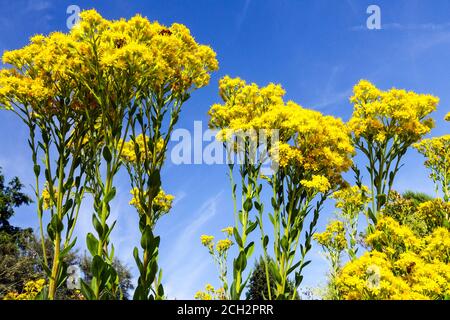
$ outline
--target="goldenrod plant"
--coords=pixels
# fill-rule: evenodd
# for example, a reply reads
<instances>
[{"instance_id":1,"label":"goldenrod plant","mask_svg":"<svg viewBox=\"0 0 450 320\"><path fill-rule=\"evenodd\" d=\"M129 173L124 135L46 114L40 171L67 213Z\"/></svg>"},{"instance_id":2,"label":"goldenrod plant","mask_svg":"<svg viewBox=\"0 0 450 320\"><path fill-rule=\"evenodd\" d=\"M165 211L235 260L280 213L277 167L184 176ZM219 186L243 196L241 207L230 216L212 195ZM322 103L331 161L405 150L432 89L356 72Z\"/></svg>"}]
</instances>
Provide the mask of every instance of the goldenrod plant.
<instances>
[{"instance_id":1,"label":"goldenrod plant","mask_svg":"<svg viewBox=\"0 0 450 320\"><path fill-rule=\"evenodd\" d=\"M222 285L219 289L215 289L210 285L206 285L205 290L197 292L195 298L202 300L210 300L213 298L216 300L231 300L227 276L228 272L227 259L229 250L233 244L232 240L229 238L233 236L234 231L234 227L226 227L221 230L225 235L225 239L218 240L216 244L214 241L214 236L208 235L202 235L200 240L203 246L207 248L217 267L219 272L219 279Z\"/></svg>"},{"instance_id":2,"label":"goldenrod plant","mask_svg":"<svg viewBox=\"0 0 450 320\"><path fill-rule=\"evenodd\" d=\"M210 120L209 127L220 130L216 138L223 141L229 160L235 154L238 158L238 171L240 178L240 189L234 178L236 168L235 161L229 161L229 175L233 202L235 226L233 230L234 240L240 252L233 262L233 280L230 290L230 299L239 299L251 274L243 275L256 244L252 241L247 243L248 236L259 226L263 232L262 216L264 208L260 198L262 186L259 181L261 174L261 167L268 157L268 152L262 152L258 154L257 150L266 142L271 140L273 127L267 126L267 123L259 122L261 115L277 106L284 92L281 87L273 84L260 88L255 84L247 84L243 79L226 76L219 81L219 92L224 104L215 104L209 110ZM258 212L256 217L251 216L254 208ZM238 204L237 192L241 193L241 199ZM267 256L266 249L263 254ZM261 241L266 237L262 236Z\"/></svg>"},{"instance_id":3,"label":"goldenrod plant","mask_svg":"<svg viewBox=\"0 0 450 320\"><path fill-rule=\"evenodd\" d=\"M139 228L141 232L141 246L144 254L139 257L139 250L135 247L134 256L140 275L133 298L141 300L164 298L164 290L162 284L162 271L157 264L160 238L154 235L154 229L160 216L169 212L174 196L166 194L162 191L161 170L163 166L169 140L179 117L183 105L194 91L205 86L209 83L211 73L219 68L215 52L208 46L198 44L191 35L189 29L183 25L176 23L169 27L163 26L156 22L150 23L147 19L137 16L126 22L117 22L120 33L116 31L110 36L121 42L122 47L109 57L111 66L123 65L122 69L133 73L135 92L132 100L127 101L130 127L130 140L124 143L119 151L130 177L134 203L139 215Z\"/></svg>"},{"instance_id":4,"label":"goldenrod plant","mask_svg":"<svg viewBox=\"0 0 450 320\"><path fill-rule=\"evenodd\" d=\"M394 88L384 92L366 80L362 80L353 88L353 96L349 99L354 106L353 114L348 124L351 130L355 147L368 160L367 169L369 175L372 200L368 213L372 223L376 223L380 210L386 202L392 189L395 178L402 165L401 161L411 145L417 142L423 137L430 132L434 125L434 120L429 116L436 108L439 102L437 97Z\"/></svg>"},{"instance_id":5,"label":"goldenrod plant","mask_svg":"<svg viewBox=\"0 0 450 320\"><path fill-rule=\"evenodd\" d=\"M2 108L12 111L26 124L29 130L28 143L31 149L35 184L34 189L36 200L40 234L43 251L43 268L47 271L49 280L46 289L49 299L54 299L57 287L64 281L66 266L62 260L75 244L76 240L72 238L85 188L86 167L82 158L82 151L88 128L84 124L88 121L91 105L79 104L79 99L85 93L77 85L69 70L82 73L79 57L71 50L75 42L71 37L61 33L55 32L46 37L38 35L31 38L30 44L21 49L5 52L2 61L12 67L1 70L0 78L0 104ZM45 249L44 240L46 236L44 232L43 220L46 213L50 221L46 228L47 234L53 244L54 250L53 261L49 261Z\"/></svg>"}]
</instances>

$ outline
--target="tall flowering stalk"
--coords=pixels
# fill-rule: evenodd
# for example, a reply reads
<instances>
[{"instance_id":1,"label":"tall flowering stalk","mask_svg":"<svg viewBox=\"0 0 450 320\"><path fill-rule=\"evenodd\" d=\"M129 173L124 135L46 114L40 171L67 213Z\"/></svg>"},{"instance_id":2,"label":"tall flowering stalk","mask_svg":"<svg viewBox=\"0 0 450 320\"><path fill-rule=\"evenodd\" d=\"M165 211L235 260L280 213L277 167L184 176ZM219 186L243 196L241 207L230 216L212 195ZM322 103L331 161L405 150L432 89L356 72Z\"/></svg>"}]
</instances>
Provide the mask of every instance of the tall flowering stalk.
<instances>
[{"instance_id":1,"label":"tall flowering stalk","mask_svg":"<svg viewBox=\"0 0 450 320\"><path fill-rule=\"evenodd\" d=\"M368 161L367 169L370 176L370 184L372 196L372 206L369 210L369 215L373 223L376 223L377 217L381 209L389 197L396 175L401 167L401 161L410 146L419 140L430 131L435 122L428 115L436 109L439 99L433 96L420 94L395 88L388 91L382 91L366 80L362 80L354 87L353 96L349 99L354 106L353 116L349 122L349 126L353 133L353 142L356 148L364 154Z\"/></svg>"},{"instance_id":2,"label":"tall flowering stalk","mask_svg":"<svg viewBox=\"0 0 450 320\"><path fill-rule=\"evenodd\" d=\"M124 142L120 139L116 149L126 167L130 177L133 196L133 203L137 209L140 221L142 256L140 256L138 248L134 248L134 255L140 274L135 292L134 300L163 299L162 272L157 263L160 238L154 235L154 229L159 218L170 210L173 197L162 192L161 170L163 166L170 137L179 118L182 106L196 89L206 86L209 82L211 73L218 68L215 52L208 46L198 44L190 34L189 29L180 24L174 24L168 28L156 22L151 23L145 18L136 16L128 21L119 21L110 23L108 31L103 36L113 42L113 47L108 47L101 63L105 63L105 68L119 69L120 74L130 72L123 80L132 79L133 85L132 100L125 94L124 104L127 108L130 141Z\"/></svg>"},{"instance_id":3,"label":"tall flowering stalk","mask_svg":"<svg viewBox=\"0 0 450 320\"><path fill-rule=\"evenodd\" d=\"M227 275L228 271L227 260L229 250L233 244L232 240L229 238L233 236L234 228L232 227L227 227L221 230L224 233L226 237L225 239L218 240L216 244L214 242L214 236L206 235L201 235L201 241L202 245L206 247L209 253L213 259L218 269L219 273L219 279L222 285L222 287L216 290L212 287L206 286L206 292L197 292L196 299L208 300L206 298L211 297L211 293L219 299L223 300L230 299L228 282Z\"/></svg>"},{"instance_id":4,"label":"tall flowering stalk","mask_svg":"<svg viewBox=\"0 0 450 320\"><path fill-rule=\"evenodd\" d=\"M262 165L268 157L267 151L277 134L261 117L269 110L275 109L283 103L281 98L285 92L281 87L273 84L260 88L255 84L248 84L243 80L226 76L219 81L219 93L224 103L213 105L209 111L211 128L220 129L217 137L224 142L229 162L229 175L233 201L235 225L233 231L234 240L238 247L239 253L233 262L233 279L229 295L231 299L239 299L250 275L245 276L244 273L255 246L254 241L248 242L248 237L259 225L261 232L261 246L266 237L264 233L263 220L264 206L261 199L262 184L259 183ZM240 177L240 189L234 178L237 170ZM268 268L266 263L267 285L270 293L270 286ZM268 257L266 246L262 246L264 250L264 256ZM256 215L252 218L252 212L256 210ZM258 151L261 147L265 147L266 151L262 150ZM238 202L238 192L242 193ZM238 162L238 168L234 162Z\"/></svg>"},{"instance_id":5,"label":"tall flowering stalk","mask_svg":"<svg viewBox=\"0 0 450 320\"><path fill-rule=\"evenodd\" d=\"M348 130L341 120L330 116L324 116L318 112L302 108L290 101L286 106L280 131L285 140L276 146L278 154L273 160L279 163L279 169L269 181L273 191L272 204L273 214L268 214L274 230L274 260L270 266L275 278L276 288L273 298L280 299L296 299L296 290L292 292L287 285L289 277L293 275L296 289L303 280L302 270L311 262L307 258L307 254L311 248L311 243L322 206L332 191L340 187L344 183L341 174L349 169L352 163L351 158L354 150L351 144ZM304 225L309 217L309 227L304 231Z\"/></svg>"},{"instance_id":6,"label":"tall flowering stalk","mask_svg":"<svg viewBox=\"0 0 450 320\"><path fill-rule=\"evenodd\" d=\"M248 258L244 240L248 234L247 225L251 231L259 225L261 233L261 246L264 252L268 299L297 299L296 294L288 286L288 279L294 272L297 288L302 279L301 271L309 262L304 259L311 246L311 239L323 203L331 191L342 183L341 173L350 168L353 149L351 145L348 130L341 120L324 116L317 112L305 109L292 102L284 103L283 98L285 92L281 86L272 84L260 89L256 84L247 85L243 80L226 77L220 81L220 94L224 101L223 105L212 105L210 112L211 117L210 124L213 128L222 129L218 137L225 136L230 132L263 131L271 138L276 130L278 143L272 139L267 143L268 153L264 155L271 158L275 171L272 177L266 177L272 189L273 195L272 200L273 214L268 214L273 227L274 237L273 241L274 261L269 262L268 253L269 238L263 227L264 206L260 199L262 186L257 183L260 173L262 157L257 161L244 161L240 168L242 190L246 191L242 198L242 210L238 211L237 221L242 227L241 233L236 226L235 239L240 249L240 253L234 264L234 281L240 289L241 274ZM312 209L314 216L304 236L304 244L300 244L304 221ZM258 214L255 222L251 222L247 217L254 204ZM270 276L269 268L275 279L276 288L274 293L269 280ZM260 148L260 139L247 140ZM236 186L232 181L233 198L236 202ZM243 144L245 150L239 149L250 154L250 145ZM298 247L300 247L301 258L295 262ZM239 294L234 297L232 289L232 298L239 298ZM250 179L243 180L248 174Z\"/></svg>"},{"instance_id":7,"label":"tall flowering stalk","mask_svg":"<svg viewBox=\"0 0 450 320\"><path fill-rule=\"evenodd\" d=\"M12 111L28 126L30 137L28 142L32 152L33 169L35 176L35 192L43 257L43 267L49 279L44 295L51 299L55 298L57 288L63 283L66 277L66 267L64 258L77 242L72 237L84 192L86 168L82 160L82 151L87 130L84 124L88 118L88 106L78 104L82 92L68 71L70 69L82 73L80 61L71 49L74 44L72 38L60 33L53 33L47 37L38 35L32 38L29 45L21 49L5 53L3 57L4 63L11 64L12 68L2 70L0 76L0 102L2 107ZM43 224L45 212L49 214L49 222L46 229L53 246L54 253L53 257L47 257ZM44 173L44 181L41 180L41 172ZM38 160L42 158L43 164Z\"/></svg>"}]
</instances>

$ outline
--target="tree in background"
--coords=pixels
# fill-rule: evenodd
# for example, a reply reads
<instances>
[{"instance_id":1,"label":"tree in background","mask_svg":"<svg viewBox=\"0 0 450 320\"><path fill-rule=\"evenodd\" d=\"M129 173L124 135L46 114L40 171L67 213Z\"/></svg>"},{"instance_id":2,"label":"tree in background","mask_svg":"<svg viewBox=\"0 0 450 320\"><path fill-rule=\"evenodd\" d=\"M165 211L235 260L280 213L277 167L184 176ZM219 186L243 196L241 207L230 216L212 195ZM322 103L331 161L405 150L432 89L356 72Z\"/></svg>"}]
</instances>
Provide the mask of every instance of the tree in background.
<instances>
[{"instance_id":1,"label":"tree in background","mask_svg":"<svg viewBox=\"0 0 450 320\"><path fill-rule=\"evenodd\" d=\"M247 287L246 300L268 300L268 290L266 276L264 257L260 257L255 263L254 267L249 280ZM273 273L269 271L269 281L271 288L271 290L275 290L276 285ZM293 281L288 281L288 289L290 296L294 292L295 288ZM269 262L273 259L269 257ZM298 293L294 296L299 297Z\"/></svg>"}]
</instances>

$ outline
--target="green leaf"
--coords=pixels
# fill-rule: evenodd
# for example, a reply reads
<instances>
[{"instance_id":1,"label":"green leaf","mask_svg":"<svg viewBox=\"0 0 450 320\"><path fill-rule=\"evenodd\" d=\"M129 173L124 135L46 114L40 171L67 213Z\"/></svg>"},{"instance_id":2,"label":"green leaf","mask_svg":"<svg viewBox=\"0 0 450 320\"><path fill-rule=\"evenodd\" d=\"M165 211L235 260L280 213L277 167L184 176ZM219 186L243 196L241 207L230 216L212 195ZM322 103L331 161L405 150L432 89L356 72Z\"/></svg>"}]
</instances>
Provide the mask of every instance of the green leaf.
<instances>
[{"instance_id":1,"label":"green leaf","mask_svg":"<svg viewBox=\"0 0 450 320\"><path fill-rule=\"evenodd\" d=\"M92 233L88 233L86 239L86 243L89 251L93 256L97 255L98 251L98 241Z\"/></svg>"},{"instance_id":2,"label":"green leaf","mask_svg":"<svg viewBox=\"0 0 450 320\"><path fill-rule=\"evenodd\" d=\"M254 222L250 222L249 226L246 231L246 233L245 231L246 235L250 234L253 230L254 231L258 224L258 222L256 221Z\"/></svg>"},{"instance_id":3,"label":"green leaf","mask_svg":"<svg viewBox=\"0 0 450 320\"><path fill-rule=\"evenodd\" d=\"M52 230L56 233L54 234L59 233L63 230L64 226L62 222L59 218L57 214L54 214L51 219L51 221L50 223Z\"/></svg>"},{"instance_id":4,"label":"green leaf","mask_svg":"<svg viewBox=\"0 0 450 320\"><path fill-rule=\"evenodd\" d=\"M39 176L40 175L40 171L41 169L40 165L34 165L34 172L36 176Z\"/></svg>"},{"instance_id":5,"label":"green leaf","mask_svg":"<svg viewBox=\"0 0 450 320\"><path fill-rule=\"evenodd\" d=\"M80 279L81 288L80 288L83 295L87 300L94 300L95 296L94 293L87 283L84 280Z\"/></svg>"},{"instance_id":6,"label":"green leaf","mask_svg":"<svg viewBox=\"0 0 450 320\"><path fill-rule=\"evenodd\" d=\"M113 199L114 199L114 198L116 194L116 189L117 188L113 187L112 188L105 197L104 200L107 204L108 203Z\"/></svg>"},{"instance_id":7,"label":"green leaf","mask_svg":"<svg viewBox=\"0 0 450 320\"><path fill-rule=\"evenodd\" d=\"M107 163L110 163L112 160L112 156L110 151L108 147L109 146L105 146L103 149L103 153L102 151L103 157Z\"/></svg>"},{"instance_id":8,"label":"green leaf","mask_svg":"<svg viewBox=\"0 0 450 320\"><path fill-rule=\"evenodd\" d=\"M242 248L243 246L242 240L240 235L239 232L235 226L233 229L233 232L236 243L238 244L238 246Z\"/></svg>"},{"instance_id":9,"label":"green leaf","mask_svg":"<svg viewBox=\"0 0 450 320\"><path fill-rule=\"evenodd\" d=\"M263 240L263 244L264 248L267 248L268 242L269 244L269 239L268 235L265 235Z\"/></svg>"},{"instance_id":10,"label":"green leaf","mask_svg":"<svg viewBox=\"0 0 450 320\"><path fill-rule=\"evenodd\" d=\"M247 198L244 203L243 207L246 212L250 212L253 206L252 200L251 198Z\"/></svg>"},{"instance_id":11,"label":"green leaf","mask_svg":"<svg viewBox=\"0 0 450 320\"><path fill-rule=\"evenodd\" d=\"M249 259L252 255L254 251L255 246L253 241L249 243L245 249L247 259Z\"/></svg>"}]
</instances>

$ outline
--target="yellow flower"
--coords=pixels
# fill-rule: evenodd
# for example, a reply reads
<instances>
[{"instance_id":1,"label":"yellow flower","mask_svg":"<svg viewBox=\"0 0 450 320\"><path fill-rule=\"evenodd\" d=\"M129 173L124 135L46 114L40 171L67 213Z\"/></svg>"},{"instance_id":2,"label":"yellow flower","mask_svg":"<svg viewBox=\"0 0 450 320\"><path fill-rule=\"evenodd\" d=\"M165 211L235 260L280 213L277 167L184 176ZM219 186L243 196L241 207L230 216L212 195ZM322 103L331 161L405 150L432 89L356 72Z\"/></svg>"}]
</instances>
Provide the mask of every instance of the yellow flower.
<instances>
[{"instance_id":1,"label":"yellow flower","mask_svg":"<svg viewBox=\"0 0 450 320\"><path fill-rule=\"evenodd\" d=\"M48 184L46 183L44 188L42 192L43 205L43 209L46 210L47 210L55 206L56 204L56 200L58 197L58 193L56 189L57 188L53 188L54 192L53 190L54 199L52 199L51 195L48 188Z\"/></svg>"},{"instance_id":2,"label":"yellow flower","mask_svg":"<svg viewBox=\"0 0 450 320\"><path fill-rule=\"evenodd\" d=\"M450 112L446 114L445 119L446 121L450 121Z\"/></svg>"},{"instance_id":3,"label":"yellow flower","mask_svg":"<svg viewBox=\"0 0 450 320\"><path fill-rule=\"evenodd\" d=\"M311 180L302 180L300 183L305 187L308 189L313 190L313 192L318 192L325 193L329 190L331 186L330 183L326 177L317 175L314 175Z\"/></svg>"},{"instance_id":4,"label":"yellow flower","mask_svg":"<svg viewBox=\"0 0 450 320\"><path fill-rule=\"evenodd\" d=\"M223 228L221 231L227 235L230 236L234 235L233 234L233 227L225 227L227 228Z\"/></svg>"},{"instance_id":5,"label":"yellow flower","mask_svg":"<svg viewBox=\"0 0 450 320\"><path fill-rule=\"evenodd\" d=\"M149 137L141 134L136 137L134 141L132 140L123 143L122 152L121 155L122 159L126 162L132 163L136 163L137 161L141 162L145 159L152 161L153 159L152 150L149 149ZM160 157L161 152L164 152L163 147L164 149L164 141L161 137L158 141L156 145L156 152L155 157ZM122 145L120 142L119 145ZM159 160L162 161L162 159Z\"/></svg>"},{"instance_id":6,"label":"yellow flower","mask_svg":"<svg viewBox=\"0 0 450 320\"><path fill-rule=\"evenodd\" d=\"M408 141L415 142L430 131L435 122L427 116L435 110L439 102L439 98L429 95L419 94L393 88L388 91L382 91L366 80L362 80L353 88L353 96L349 99L354 105L354 111L351 119L349 125L356 138L362 137L370 140L373 138L380 143L395 137L402 141Z\"/></svg>"},{"instance_id":7,"label":"yellow flower","mask_svg":"<svg viewBox=\"0 0 450 320\"><path fill-rule=\"evenodd\" d=\"M206 235L202 235L201 237L201 241L202 245L207 246L205 247L209 247L213 242L214 238L214 236Z\"/></svg>"},{"instance_id":8,"label":"yellow flower","mask_svg":"<svg viewBox=\"0 0 450 320\"><path fill-rule=\"evenodd\" d=\"M326 248L333 249L339 252L344 250L347 246L347 242L345 234L345 230L343 222L336 220L334 220L326 226L326 230L322 233L318 233L314 234L313 238L321 245Z\"/></svg>"},{"instance_id":9,"label":"yellow flower","mask_svg":"<svg viewBox=\"0 0 450 320\"><path fill-rule=\"evenodd\" d=\"M320 173L328 178L331 184L340 183L340 174L350 168L352 162L350 158L354 151L349 135L349 130L340 119L329 116L325 116L316 111L306 109L291 101L284 103L283 98L285 92L281 86L272 83L264 87L260 87L253 83L249 84L238 78L231 78L227 76L219 81L219 92L224 104L215 104L209 109L210 120L209 124L211 128L221 129L218 138L228 139L233 134L254 132L258 133L263 129L267 137L271 137L277 131L280 143L271 146L271 152L272 160L278 163L280 167L292 166L300 171L306 171L312 175Z\"/></svg>"},{"instance_id":10,"label":"yellow flower","mask_svg":"<svg viewBox=\"0 0 450 320\"><path fill-rule=\"evenodd\" d=\"M152 211L154 215L160 216L167 213L171 210L174 197L173 195L167 194L162 190L157 194L152 201ZM140 215L146 214L146 208L148 208L148 192L142 192L137 188L133 188L130 192L133 196L129 204L134 206ZM141 202L142 198L144 201L144 203Z\"/></svg>"},{"instance_id":11,"label":"yellow flower","mask_svg":"<svg viewBox=\"0 0 450 320\"><path fill-rule=\"evenodd\" d=\"M217 242L216 249L219 254L223 254L227 251L228 251L231 246L232 246L233 242L229 239L222 239L224 240L220 240Z\"/></svg>"},{"instance_id":12,"label":"yellow flower","mask_svg":"<svg viewBox=\"0 0 450 320\"><path fill-rule=\"evenodd\" d=\"M34 300L39 293L41 292L45 285L45 279L40 279L36 280L28 281L25 285L22 292L20 294L16 292L10 292L5 295L4 300Z\"/></svg>"}]
</instances>

